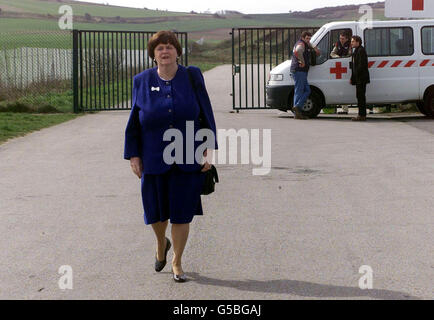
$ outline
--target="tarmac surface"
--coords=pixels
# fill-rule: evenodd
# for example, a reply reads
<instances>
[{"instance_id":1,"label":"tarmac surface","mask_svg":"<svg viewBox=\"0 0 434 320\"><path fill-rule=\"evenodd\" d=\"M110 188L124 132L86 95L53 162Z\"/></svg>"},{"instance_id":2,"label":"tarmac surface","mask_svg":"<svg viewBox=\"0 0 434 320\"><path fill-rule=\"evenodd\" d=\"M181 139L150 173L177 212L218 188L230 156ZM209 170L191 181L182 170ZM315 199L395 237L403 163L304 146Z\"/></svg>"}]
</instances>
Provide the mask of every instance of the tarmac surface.
<instances>
[{"instance_id":1,"label":"tarmac surface","mask_svg":"<svg viewBox=\"0 0 434 320\"><path fill-rule=\"evenodd\" d=\"M91 114L11 140L0 146L0 299L341 299L434 299L434 293L434 196L434 121L415 115L396 116L372 115L367 123L352 123L347 116L321 116L315 120L299 121L273 110L231 112L231 66L220 66L204 74L215 113L218 129L272 129L272 167L269 175L253 176L252 170L256 165L217 165L220 181L214 194L202 197L205 216L194 218L183 260L183 268L190 280L183 284L174 283L171 276L172 248L168 255L168 264L161 273L154 272L155 239L151 227L144 226L139 181L132 173L128 161L123 160L124 131L129 111L102 112ZM60 290L58 283L60 278L59 267L64 265L71 266L73 273L73 289ZM373 271L373 289L359 289L359 267L369 265Z\"/></svg>"}]
</instances>

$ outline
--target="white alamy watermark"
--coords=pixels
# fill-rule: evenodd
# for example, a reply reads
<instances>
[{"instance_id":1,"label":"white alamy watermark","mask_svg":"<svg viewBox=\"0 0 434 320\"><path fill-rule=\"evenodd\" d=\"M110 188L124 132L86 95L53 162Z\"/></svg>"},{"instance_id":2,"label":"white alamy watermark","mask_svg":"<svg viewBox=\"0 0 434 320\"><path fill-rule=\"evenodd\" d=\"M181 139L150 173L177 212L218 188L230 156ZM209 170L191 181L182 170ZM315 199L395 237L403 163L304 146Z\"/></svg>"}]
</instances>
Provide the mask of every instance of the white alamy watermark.
<instances>
[{"instance_id":1,"label":"white alamy watermark","mask_svg":"<svg viewBox=\"0 0 434 320\"><path fill-rule=\"evenodd\" d=\"M72 290L73 288L73 271L71 266L69 265L63 265L59 267L58 272L58 273L62 275L58 281L59 288L62 290L68 290L66 289Z\"/></svg>"},{"instance_id":2,"label":"white alamy watermark","mask_svg":"<svg viewBox=\"0 0 434 320\"><path fill-rule=\"evenodd\" d=\"M363 290L369 289L373 289L373 270L371 266L367 265L362 265L359 269L359 273L364 275L359 279L359 288Z\"/></svg>"},{"instance_id":3,"label":"white alamy watermark","mask_svg":"<svg viewBox=\"0 0 434 320\"><path fill-rule=\"evenodd\" d=\"M58 25L61 30L72 30L73 28L73 10L71 6L67 5L63 5L59 7L58 13L63 15L59 18L58 23Z\"/></svg>"},{"instance_id":4,"label":"white alamy watermark","mask_svg":"<svg viewBox=\"0 0 434 320\"><path fill-rule=\"evenodd\" d=\"M165 163L171 165L175 163L180 164L187 164L202 163L204 160L211 164L240 164L245 165L252 164L260 167L252 169L252 175L267 175L271 170L271 129L262 129L262 151L261 148L261 129L239 129L238 131L234 129L217 129L217 135L218 151L213 151L216 138L213 131L205 128L198 130L195 134L194 125L194 121L186 121L185 139L182 131L176 128L167 129L163 136L163 141L170 142L163 151L163 158ZM205 150L208 150L206 156L204 157ZM238 149L240 149L240 158L238 155ZM202 143L197 145L198 141ZM241 161L237 161L239 157ZM184 155L184 149L186 154Z\"/></svg>"},{"instance_id":5,"label":"white alamy watermark","mask_svg":"<svg viewBox=\"0 0 434 320\"><path fill-rule=\"evenodd\" d=\"M371 6L367 5L363 5L359 7L359 13L363 15L359 18L359 21L361 29L372 29L373 27L373 9Z\"/></svg>"},{"instance_id":6,"label":"white alamy watermark","mask_svg":"<svg viewBox=\"0 0 434 320\"><path fill-rule=\"evenodd\" d=\"M240 138L240 156L242 165L252 164L260 168L252 168L252 175L266 175L270 173L271 169L271 129L262 129L262 152L261 149L261 129L240 129L237 131L234 129L218 129L217 131L219 148L217 152L218 158L217 164L238 164L238 142ZM228 148L228 156L225 154Z\"/></svg>"}]
</instances>

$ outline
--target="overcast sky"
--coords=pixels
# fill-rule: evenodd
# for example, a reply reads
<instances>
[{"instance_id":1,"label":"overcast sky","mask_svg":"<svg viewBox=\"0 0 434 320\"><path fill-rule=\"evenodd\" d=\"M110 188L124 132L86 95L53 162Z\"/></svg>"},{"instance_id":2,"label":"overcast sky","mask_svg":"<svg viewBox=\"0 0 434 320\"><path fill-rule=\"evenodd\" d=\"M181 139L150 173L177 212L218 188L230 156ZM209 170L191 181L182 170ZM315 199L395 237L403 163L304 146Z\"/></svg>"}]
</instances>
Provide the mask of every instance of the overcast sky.
<instances>
[{"instance_id":1,"label":"overcast sky","mask_svg":"<svg viewBox=\"0 0 434 320\"><path fill-rule=\"evenodd\" d=\"M240 0L216 0L212 1L194 0L85 0L85 2L104 3L108 3L114 5L124 6L153 9L159 8L163 10L187 12L193 10L197 12L202 12L206 10L213 12L221 10L235 10L244 13L286 13L290 11L306 11L327 6L332 6L354 4L362 4L376 2L376 0L367 1L361 0L299 0L268 0L262 1Z\"/></svg>"}]
</instances>

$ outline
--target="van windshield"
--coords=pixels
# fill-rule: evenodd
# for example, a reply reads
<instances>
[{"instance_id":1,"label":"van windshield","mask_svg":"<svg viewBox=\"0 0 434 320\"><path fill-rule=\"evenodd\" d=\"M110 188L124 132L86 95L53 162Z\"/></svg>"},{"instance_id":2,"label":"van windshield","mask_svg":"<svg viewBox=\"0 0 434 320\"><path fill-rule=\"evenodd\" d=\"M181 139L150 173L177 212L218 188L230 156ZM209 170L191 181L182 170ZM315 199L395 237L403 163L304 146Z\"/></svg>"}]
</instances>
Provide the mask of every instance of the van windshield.
<instances>
[{"instance_id":1,"label":"van windshield","mask_svg":"<svg viewBox=\"0 0 434 320\"><path fill-rule=\"evenodd\" d=\"M312 44L316 44L316 42L320 36L321 36L325 29L325 27L322 27L312 36L311 41Z\"/></svg>"}]
</instances>

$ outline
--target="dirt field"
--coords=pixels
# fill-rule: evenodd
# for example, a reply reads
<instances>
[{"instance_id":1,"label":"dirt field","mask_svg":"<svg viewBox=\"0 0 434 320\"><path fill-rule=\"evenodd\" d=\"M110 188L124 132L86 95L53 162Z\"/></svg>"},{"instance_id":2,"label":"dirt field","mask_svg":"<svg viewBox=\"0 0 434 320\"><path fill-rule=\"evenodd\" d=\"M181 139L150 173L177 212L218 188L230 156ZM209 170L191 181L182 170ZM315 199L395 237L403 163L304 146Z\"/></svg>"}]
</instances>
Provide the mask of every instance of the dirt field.
<instances>
[{"instance_id":1,"label":"dirt field","mask_svg":"<svg viewBox=\"0 0 434 320\"><path fill-rule=\"evenodd\" d=\"M203 37L204 37L205 40L221 40L219 41L230 39L231 35L228 33L232 30L229 28L220 28L222 29L218 29L207 31L203 31L189 32L189 37L193 40L198 40Z\"/></svg>"}]
</instances>

